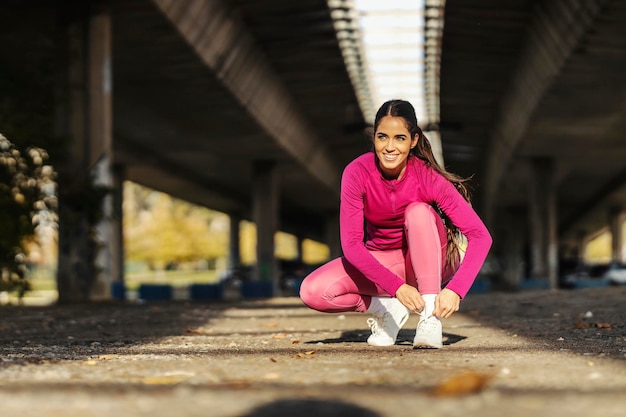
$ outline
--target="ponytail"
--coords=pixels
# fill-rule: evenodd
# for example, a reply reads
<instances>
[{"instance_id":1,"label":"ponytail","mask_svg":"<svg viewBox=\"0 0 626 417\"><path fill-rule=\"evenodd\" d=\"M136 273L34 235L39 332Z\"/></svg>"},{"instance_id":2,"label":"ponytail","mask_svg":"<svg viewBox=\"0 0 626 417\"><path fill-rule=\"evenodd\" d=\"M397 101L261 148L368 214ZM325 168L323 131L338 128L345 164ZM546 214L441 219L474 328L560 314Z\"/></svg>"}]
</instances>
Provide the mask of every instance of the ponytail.
<instances>
[{"instance_id":1,"label":"ponytail","mask_svg":"<svg viewBox=\"0 0 626 417\"><path fill-rule=\"evenodd\" d=\"M420 128L416 127L418 138L418 142L412 153L418 158L453 184L457 190L469 204L471 202L471 196L467 184L470 178L463 178L447 171L436 161L429 141ZM461 244L463 237L459 229L453 224L451 220L435 202L433 206L441 218L446 229L447 236L446 253L444 264L445 268L449 268L453 270L457 269L461 259Z\"/></svg>"}]
</instances>

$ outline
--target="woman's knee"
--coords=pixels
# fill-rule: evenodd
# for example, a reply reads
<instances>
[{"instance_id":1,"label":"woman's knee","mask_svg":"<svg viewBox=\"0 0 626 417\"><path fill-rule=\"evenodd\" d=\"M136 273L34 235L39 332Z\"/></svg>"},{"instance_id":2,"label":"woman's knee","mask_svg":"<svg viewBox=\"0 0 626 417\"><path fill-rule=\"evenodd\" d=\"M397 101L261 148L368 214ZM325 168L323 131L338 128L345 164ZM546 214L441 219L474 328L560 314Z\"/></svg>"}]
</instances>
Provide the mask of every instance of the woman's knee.
<instances>
[{"instance_id":1,"label":"woman's knee","mask_svg":"<svg viewBox=\"0 0 626 417\"><path fill-rule=\"evenodd\" d=\"M299 292L299 295L304 304L310 307L315 304L315 300L316 296L319 296L314 289L313 280L308 276L302 281Z\"/></svg>"},{"instance_id":2,"label":"woman's knee","mask_svg":"<svg viewBox=\"0 0 626 417\"><path fill-rule=\"evenodd\" d=\"M420 202L415 202L408 205L405 211L405 225L406 225L418 222L421 223L425 222L429 223L436 222L440 217L432 206L426 203Z\"/></svg>"}]
</instances>

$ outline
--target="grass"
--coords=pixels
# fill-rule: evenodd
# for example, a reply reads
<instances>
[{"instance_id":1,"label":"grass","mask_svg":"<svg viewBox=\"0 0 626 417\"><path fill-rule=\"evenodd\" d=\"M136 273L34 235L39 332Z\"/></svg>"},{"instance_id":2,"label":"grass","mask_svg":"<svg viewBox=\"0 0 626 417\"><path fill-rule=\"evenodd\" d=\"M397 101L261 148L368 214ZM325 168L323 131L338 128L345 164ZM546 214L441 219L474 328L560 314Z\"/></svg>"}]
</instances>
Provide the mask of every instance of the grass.
<instances>
[{"instance_id":1,"label":"grass","mask_svg":"<svg viewBox=\"0 0 626 417\"><path fill-rule=\"evenodd\" d=\"M169 284L175 287L185 287L195 283L204 284L213 284L219 282L219 277L217 271L213 270L193 271L182 271L174 270L172 271L158 271L136 272L127 273L125 277L125 285L127 290L136 290L142 284ZM49 291L56 290L56 283L54 271L48 270L33 271L29 277L33 293L39 291Z\"/></svg>"}]
</instances>

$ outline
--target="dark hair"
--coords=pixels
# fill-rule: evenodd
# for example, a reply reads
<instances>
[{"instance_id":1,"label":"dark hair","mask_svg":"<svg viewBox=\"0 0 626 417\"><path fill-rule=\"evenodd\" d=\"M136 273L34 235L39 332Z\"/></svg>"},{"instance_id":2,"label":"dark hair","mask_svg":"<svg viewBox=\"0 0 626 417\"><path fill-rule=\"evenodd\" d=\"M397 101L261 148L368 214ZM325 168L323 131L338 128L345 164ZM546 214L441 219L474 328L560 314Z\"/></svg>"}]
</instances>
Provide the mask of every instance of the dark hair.
<instances>
[{"instance_id":1,"label":"dark hair","mask_svg":"<svg viewBox=\"0 0 626 417\"><path fill-rule=\"evenodd\" d=\"M455 174L449 172L436 161L430 143L419 126L414 108L410 102L396 99L385 102L376 113L374 125L374 132L376 132L382 118L386 116L398 117L403 119L411 137L418 136L418 141L416 146L411 150L411 154L425 162L425 164L433 169L453 184L466 201L470 202L471 200L469 189L465 184L470 178L463 178ZM460 260L459 251L459 241L461 234L459 230L437 204L433 204L434 208L439 214L447 230L447 243L445 264L449 267L456 268Z\"/></svg>"}]
</instances>

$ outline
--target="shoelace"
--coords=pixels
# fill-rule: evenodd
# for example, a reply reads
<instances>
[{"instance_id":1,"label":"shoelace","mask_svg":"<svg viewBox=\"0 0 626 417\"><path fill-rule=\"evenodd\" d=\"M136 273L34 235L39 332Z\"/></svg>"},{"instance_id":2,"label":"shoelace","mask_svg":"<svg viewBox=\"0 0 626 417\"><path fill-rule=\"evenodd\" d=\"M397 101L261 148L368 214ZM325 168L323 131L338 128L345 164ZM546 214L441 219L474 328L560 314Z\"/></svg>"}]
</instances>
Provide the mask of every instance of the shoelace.
<instances>
[{"instance_id":1,"label":"shoelace","mask_svg":"<svg viewBox=\"0 0 626 417\"><path fill-rule=\"evenodd\" d=\"M373 334L377 335L382 333L384 328L388 321L393 319L392 314L386 312L382 317L376 318L368 318L367 323L371 330Z\"/></svg>"},{"instance_id":2,"label":"shoelace","mask_svg":"<svg viewBox=\"0 0 626 417\"><path fill-rule=\"evenodd\" d=\"M371 330L372 334L377 335L382 331L382 329L379 324L378 319L374 318L367 318L367 323Z\"/></svg>"},{"instance_id":3,"label":"shoelace","mask_svg":"<svg viewBox=\"0 0 626 417\"><path fill-rule=\"evenodd\" d=\"M420 317L419 324L418 322L418 327L424 326L423 327L424 331L428 333L439 330L438 329L438 324L436 320L429 320L429 319L434 316L430 316L427 318Z\"/></svg>"}]
</instances>

